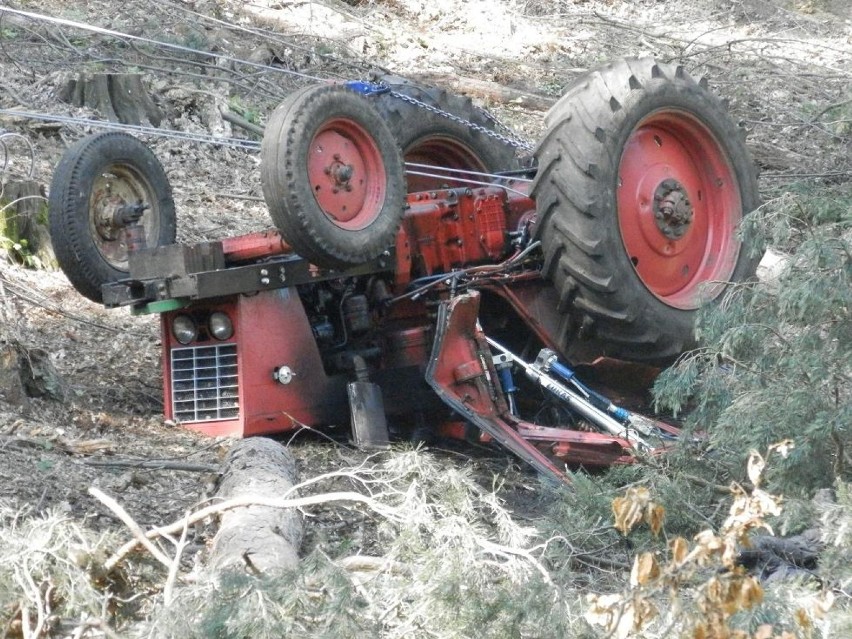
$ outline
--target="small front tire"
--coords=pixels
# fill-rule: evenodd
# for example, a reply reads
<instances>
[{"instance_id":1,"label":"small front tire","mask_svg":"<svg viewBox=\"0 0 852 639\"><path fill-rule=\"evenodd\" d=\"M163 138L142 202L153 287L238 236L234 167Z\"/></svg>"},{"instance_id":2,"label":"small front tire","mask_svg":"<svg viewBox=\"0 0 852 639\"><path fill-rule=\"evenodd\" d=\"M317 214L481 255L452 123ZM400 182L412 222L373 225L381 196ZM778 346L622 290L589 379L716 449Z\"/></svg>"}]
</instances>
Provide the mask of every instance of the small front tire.
<instances>
[{"instance_id":1,"label":"small front tire","mask_svg":"<svg viewBox=\"0 0 852 639\"><path fill-rule=\"evenodd\" d=\"M124 227L116 223L114 213L117 208L126 205L144 204L146 208L139 222L143 228L147 246L154 247L174 243L176 236L176 217L171 188L163 167L149 148L136 138L122 132L103 132L88 136L76 142L65 152L55 170L51 184L48 205L50 234L58 263L77 291L94 302L102 302L102 285L129 277L127 246Z\"/></svg>"}]
</instances>

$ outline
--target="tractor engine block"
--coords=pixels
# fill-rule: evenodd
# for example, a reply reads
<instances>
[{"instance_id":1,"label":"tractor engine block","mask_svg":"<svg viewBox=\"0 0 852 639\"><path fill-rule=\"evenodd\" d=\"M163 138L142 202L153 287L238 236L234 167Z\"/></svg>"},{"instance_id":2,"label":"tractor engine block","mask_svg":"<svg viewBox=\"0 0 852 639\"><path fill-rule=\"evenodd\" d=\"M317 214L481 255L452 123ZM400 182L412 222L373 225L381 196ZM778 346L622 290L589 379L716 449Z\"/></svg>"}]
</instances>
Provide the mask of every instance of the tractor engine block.
<instances>
[{"instance_id":1,"label":"tractor engine block","mask_svg":"<svg viewBox=\"0 0 852 639\"><path fill-rule=\"evenodd\" d=\"M508 256L511 247L510 240L524 232L524 227L534 214L535 206L533 201L520 191L510 191L496 187L449 189L408 194L407 202L408 210L397 238L396 249L398 266L396 274L396 284L403 285L415 278L441 273L448 273L454 269L485 263L496 263Z\"/></svg>"}]
</instances>

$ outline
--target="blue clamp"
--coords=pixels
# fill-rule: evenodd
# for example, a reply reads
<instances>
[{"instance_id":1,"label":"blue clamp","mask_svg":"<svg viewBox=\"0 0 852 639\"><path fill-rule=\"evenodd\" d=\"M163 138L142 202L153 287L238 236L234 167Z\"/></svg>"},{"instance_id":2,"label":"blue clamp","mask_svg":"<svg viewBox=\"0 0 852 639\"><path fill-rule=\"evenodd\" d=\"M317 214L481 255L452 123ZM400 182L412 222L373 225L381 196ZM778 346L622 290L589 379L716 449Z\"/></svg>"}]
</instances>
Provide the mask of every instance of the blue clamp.
<instances>
[{"instance_id":1,"label":"blue clamp","mask_svg":"<svg viewBox=\"0 0 852 639\"><path fill-rule=\"evenodd\" d=\"M388 93L392 90L388 85L361 81L346 81L345 86L365 96L381 95L380 94Z\"/></svg>"}]
</instances>

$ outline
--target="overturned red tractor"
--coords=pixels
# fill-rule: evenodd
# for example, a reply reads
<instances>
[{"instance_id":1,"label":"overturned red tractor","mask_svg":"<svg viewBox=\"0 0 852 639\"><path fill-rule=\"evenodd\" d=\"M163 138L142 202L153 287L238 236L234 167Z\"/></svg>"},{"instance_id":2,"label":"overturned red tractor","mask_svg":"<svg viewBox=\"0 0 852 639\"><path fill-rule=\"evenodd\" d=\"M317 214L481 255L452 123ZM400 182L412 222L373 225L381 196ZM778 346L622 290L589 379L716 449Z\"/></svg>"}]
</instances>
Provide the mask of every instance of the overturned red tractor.
<instances>
[{"instance_id":1,"label":"overturned red tractor","mask_svg":"<svg viewBox=\"0 0 852 639\"><path fill-rule=\"evenodd\" d=\"M383 443L388 431L430 433L499 442L540 471L561 476L567 463L596 466L631 460L636 450L664 447L677 430L615 405L598 390L646 389L658 367L692 346L696 309L719 298L728 283L751 277L757 262L735 233L743 216L757 206L756 176L739 132L719 100L681 68L646 59L624 59L578 79L547 115L545 133L531 157L517 157L520 144L467 99L388 77L378 82L313 86L295 92L270 115L263 138L261 163L263 194L277 229L190 246L175 243L175 211L163 169L148 149L127 134L108 132L82 139L60 160L50 193L50 223L58 260L77 290L98 303L161 315L166 417L207 434L261 435L301 428L351 424L356 441Z\"/></svg>"}]
</instances>

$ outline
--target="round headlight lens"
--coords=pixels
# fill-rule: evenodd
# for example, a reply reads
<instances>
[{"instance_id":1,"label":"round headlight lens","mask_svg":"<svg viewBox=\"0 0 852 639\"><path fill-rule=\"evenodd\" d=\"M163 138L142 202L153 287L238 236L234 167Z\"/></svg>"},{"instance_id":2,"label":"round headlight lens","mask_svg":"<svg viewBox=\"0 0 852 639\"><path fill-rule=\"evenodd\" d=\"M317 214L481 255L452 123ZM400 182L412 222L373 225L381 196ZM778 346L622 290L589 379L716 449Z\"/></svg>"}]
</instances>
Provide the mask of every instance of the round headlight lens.
<instances>
[{"instance_id":1,"label":"round headlight lens","mask_svg":"<svg viewBox=\"0 0 852 639\"><path fill-rule=\"evenodd\" d=\"M211 334L218 340L226 340L233 336L234 330L233 325L228 315L222 312L213 312L209 319L209 329Z\"/></svg>"},{"instance_id":2,"label":"round headlight lens","mask_svg":"<svg viewBox=\"0 0 852 639\"><path fill-rule=\"evenodd\" d=\"M177 341L184 345L188 344L196 339L198 331L194 321L188 315L180 315L174 318L172 325L173 334Z\"/></svg>"}]
</instances>

